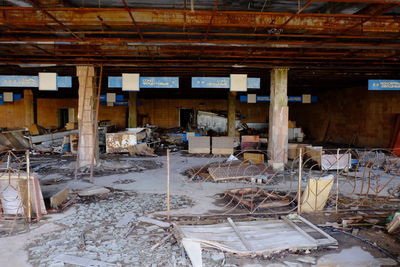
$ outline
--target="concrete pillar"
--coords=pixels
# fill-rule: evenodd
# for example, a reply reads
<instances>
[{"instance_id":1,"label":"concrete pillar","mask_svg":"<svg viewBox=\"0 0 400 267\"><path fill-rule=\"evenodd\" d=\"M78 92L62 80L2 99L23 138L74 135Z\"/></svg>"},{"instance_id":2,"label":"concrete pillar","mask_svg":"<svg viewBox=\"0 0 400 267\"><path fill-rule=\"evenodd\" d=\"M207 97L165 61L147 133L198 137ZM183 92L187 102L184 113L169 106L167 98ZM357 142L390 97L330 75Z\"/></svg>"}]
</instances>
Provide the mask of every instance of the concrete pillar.
<instances>
[{"instance_id":1,"label":"concrete pillar","mask_svg":"<svg viewBox=\"0 0 400 267\"><path fill-rule=\"evenodd\" d=\"M228 136L233 137L235 137L236 133L235 125L236 117L236 92L229 92L228 95L228 105L227 124L227 130Z\"/></svg>"},{"instance_id":2,"label":"concrete pillar","mask_svg":"<svg viewBox=\"0 0 400 267\"><path fill-rule=\"evenodd\" d=\"M32 90L24 90L24 112L25 116L24 125L29 128L31 125L35 123L34 114L35 116L34 107L34 103L33 94Z\"/></svg>"},{"instance_id":3,"label":"concrete pillar","mask_svg":"<svg viewBox=\"0 0 400 267\"><path fill-rule=\"evenodd\" d=\"M268 153L270 157L270 162L275 169L282 169L285 163L287 163L288 135L288 103L287 90L288 68L274 68L271 72L270 100L269 117L269 126L268 149Z\"/></svg>"},{"instance_id":4,"label":"concrete pillar","mask_svg":"<svg viewBox=\"0 0 400 267\"><path fill-rule=\"evenodd\" d=\"M94 163L96 163L98 159L98 137L95 133L95 124L97 127L97 121L95 121L96 92L95 70L93 66L77 66L77 74L79 82L79 86L78 115L79 139L79 158L78 167L83 167L91 164L94 157Z\"/></svg>"},{"instance_id":5,"label":"concrete pillar","mask_svg":"<svg viewBox=\"0 0 400 267\"><path fill-rule=\"evenodd\" d=\"M128 117L128 127L131 128L136 128L137 126L137 92L129 92L128 109L129 114Z\"/></svg>"}]
</instances>

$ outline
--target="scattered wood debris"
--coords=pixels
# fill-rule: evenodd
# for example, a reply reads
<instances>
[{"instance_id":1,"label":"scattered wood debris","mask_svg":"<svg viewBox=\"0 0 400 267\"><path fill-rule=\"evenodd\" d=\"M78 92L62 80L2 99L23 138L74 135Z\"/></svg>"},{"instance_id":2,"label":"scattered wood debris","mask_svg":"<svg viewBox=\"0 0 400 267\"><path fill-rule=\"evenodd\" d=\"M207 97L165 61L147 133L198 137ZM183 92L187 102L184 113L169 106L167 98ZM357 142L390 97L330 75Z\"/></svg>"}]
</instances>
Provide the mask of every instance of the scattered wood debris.
<instances>
[{"instance_id":1,"label":"scattered wood debris","mask_svg":"<svg viewBox=\"0 0 400 267\"><path fill-rule=\"evenodd\" d=\"M158 220L146 217L140 217L139 216L138 221L142 222L156 225L162 228L167 228L171 226L171 224L167 222L165 222Z\"/></svg>"},{"instance_id":2,"label":"scattered wood debris","mask_svg":"<svg viewBox=\"0 0 400 267\"><path fill-rule=\"evenodd\" d=\"M184 247L194 266L202 266L201 253L201 248L213 248L240 256L270 255L288 249L295 249L300 250L315 249L321 247L327 247L338 244L336 240L299 215L293 214L285 217L281 220L265 220L234 222L230 217L226 223L202 225L190 225L174 224L174 234Z\"/></svg>"},{"instance_id":3,"label":"scattered wood debris","mask_svg":"<svg viewBox=\"0 0 400 267\"><path fill-rule=\"evenodd\" d=\"M273 208L287 206L293 202L294 197L289 194L290 193L285 192L271 191L265 190L261 188L255 187L250 188L234 189L225 191L224 193L225 197L228 201L232 201L239 204L243 205L252 211L258 209L269 208Z\"/></svg>"},{"instance_id":4,"label":"scattered wood debris","mask_svg":"<svg viewBox=\"0 0 400 267\"><path fill-rule=\"evenodd\" d=\"M229 180L248 178L255 176L264 174L268 172L269 166L266 164L242 164L238 166L232 166L220 167L222 166L208 168L208 172L214 181Z\"/></svg>"}]
</instances>

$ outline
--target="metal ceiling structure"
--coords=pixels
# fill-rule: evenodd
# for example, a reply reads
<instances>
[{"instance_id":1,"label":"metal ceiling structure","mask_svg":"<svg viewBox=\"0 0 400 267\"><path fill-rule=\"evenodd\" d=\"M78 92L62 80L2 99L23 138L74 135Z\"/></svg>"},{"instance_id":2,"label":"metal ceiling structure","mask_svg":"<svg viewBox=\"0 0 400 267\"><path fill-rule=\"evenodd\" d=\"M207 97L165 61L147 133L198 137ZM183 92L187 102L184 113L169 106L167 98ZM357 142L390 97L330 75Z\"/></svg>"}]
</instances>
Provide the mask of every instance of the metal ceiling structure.
<instances>
[{"instance_id":1,"label":"metal ceiling structure","mask_svg":"<svg viewBox=\"0 0 400 267\"><path fill-rule=\"evenodd\" d=\"M390 75L399 70L400 50L400 0L244 0L168 0L162 1L134 0L6 0L0 8L0 64L55 64L60 65L97 64L135 68L158 70L164 73L175 73L204 71L214 73L236 70L250 72L278 65L298 69L309 69L326 74L333 70L368 73L375 71Z\"/></svg>"}]
</instances>

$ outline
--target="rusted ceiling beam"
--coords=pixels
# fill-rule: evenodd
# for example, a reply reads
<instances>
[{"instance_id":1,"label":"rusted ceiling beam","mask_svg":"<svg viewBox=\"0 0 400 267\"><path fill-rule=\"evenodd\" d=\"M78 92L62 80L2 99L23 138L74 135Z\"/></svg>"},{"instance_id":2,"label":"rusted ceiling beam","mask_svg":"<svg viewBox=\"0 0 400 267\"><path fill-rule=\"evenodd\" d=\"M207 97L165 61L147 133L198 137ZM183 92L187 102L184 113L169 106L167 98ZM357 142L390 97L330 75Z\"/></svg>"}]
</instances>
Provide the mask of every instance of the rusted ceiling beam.
<instances>
[{"instance_id":1,"label":"rusted ceiling beam","mask_svg":"<svg viewBox=\"0 0 400 267\"><path fill-rule=\"evenodd\" d=\"M202 67L222 66L231 67L240 62L235 59L229 59L231 60L223 59L217 60L203 59L198 62L195 62L191 59L175 59L157 60L127 59L123 59L117 58L110 61L98 58L63 58L62 60L54 58L36 58L0 57L0 63L11 63L15 64L24 63L53 63L66 65L71 64L80 64L84 63L97 64L103 64L106 66L114 66L119 65L128 66L133 65L143 67L148 66L159 67L160 65L173 67L180 66L193 67L191 66ZM270 68L270 65L279 64L283 66L299 66L303 67L313 65L320 65L333 64L330 66L326 66L332 69L336 68L340 69L343 66L366 67L366 62L362 61L353 61L351 60L342 62L338 62L336 59L331 61L323 60L303 60L305 61L282 59L271 59L269 60L250 60L246 63L246 67L263 68ZM370 61L367 67L372 70L378 66L381 68L385 67L389 68L398 69L398 62L384 62Z\"/></svg>"},{"instance_id":2,"label":"rusted ceiling beam","mask_svg":"<svg viewBox=\"0 0 400 267\"><path fill-rule=\"evenodd\" d=\"M289 30L294 30L323 32L327 30L334 31L339 31L345 29L350 25L369 19L368 23L364 23L364 32L398 32L400 25L395 16L379 16L371 19L369 15L313 14L298 14L288 23L283 28ZM100 15L111 27L125 27L131 25L132 21L125 8L46 8L42 9L58 19L58 21L66 25L70 28L80 28L101 27L101 22L97 19ZM214 12L204 10L193 12L182 10L155 10L129 9L135 12L135 20L138 26L147 28L151 27L155 28L160 27L181 27L185 24L187 28L196 29L194 28L206 29ZM259 28L275 28L284 23L293 15L289 13L255 12L217 11L214 15L211 27L217 29L231 29L235 28L250 29L254 29L255 26ZM48 25L55 27L60 23L54 24L53 20L42 16L36 12L34 8L0 7L0 16L0 25L4 25L39 28ZM186 14L186 24L184 18Z\"/></svg>"},{"instance_id":3,"label":"rusted ceiling beam","mask_svg":"<svg viewBox=\"0 0 400 267\"><path fill-rule=\"evenodd\" d=\"M169 46L174 45L203 47L201 46L212 47L241 47L280 48L282 49L307 47L311 48L336 49L344 48L349 49L371 49L378 50L391 49L400 50L400 43L396 41L394 42L378 43L368 42L341 42L337 41L327 42L322 44L318 41L306 40L303 41L299 40L270 40L266 41L260 40L215 39L204 42L200 40L172 39L149 39L144 42L136 38L85 38L85 42L78 42L72 38L58 38L22 37L17 38L13 37L0 37L0 43L31 44L37 44L55 41L65 45L76 45L80 44L87 45L123 45L156 46Z\"/></svg>"},{"instance_id":4,"label":"rusted ceiling beam","mask_svg":"<svg viewBox=\"0 0 400 267\"><path fill-rule=\"evenodd\" d=\"M279 25L280 28L285 26L294 18L308 7L314 0L308 0L299 10L288 18L283 24Z\"/></svg>"},{"instance_id":5,"label":"rusted ceiling beam","mask_svg":"<svg viewBox=\"0 0 400 267\"><path fill-rule=\"evenodd\" d=\"M282 33L278 35L271 33L254 33L232 32L212 32L207 35L212 36L221 36L244 37L274 37L301 38L331 38L333 37L341 39L397 39L397 34L389 35L391 34L383 34L378 33L373 35L361 35L351 34L347 35L315 34L288 34ZM135 32L129 31L107 30L99 30L95 31L85 30L84 31L80 30L81 31L73 31L77 34L83 34L88 35L92 34L97 35L131 35ZM54 30L55 31L47 30L7 30L3 31L3 34L15 34L13 33L22 34L55 34L64 33L64 31ZM176 35L187 35L200 36L205 35L201 32L180 32L170 31L160 32L146 31L141 34L151 36Z\"/></svg>"},{"instance_id":6,"label":"rusted ceiling beam","mask_svg":"<svg viewBox=\"0 0 400 267\"><path fill-rule=\"evenodd\" d=\"M134 24L135 27L139 36L143 41L143 38L144 40L143 35L140 28L137 24L129 7L126 1L127 0L121 0L131 19L133 24Z\"/></svg>"},{"instance_id":7,"label":"rusted ceiling beam","mask_svg":"<svg viewBox=\"0 0 400 267\"><path fill-rule=\"evenodd\" d=\"M39 10L48 17L58 24L75 38L80 41L84 41L83 40L80 36L75 33L68 27L62 22L44 8L39 1L35 0L28 0L35 8ZM95 47L93 47L93 51L100 54L104 59L106 59L104 55L101 50L100 50Z\"/></svg>"},{"instance_id":8,"label":"rusted ceiling beam","mask_svg":"<svg viewBox=\"0 0 400 267\"><path fill-rule=\"evenodd\" d=\"M301 55L297 53L293 55L282 55L260 56L251 56L247 57L251 63L253 59L256 60L268 60L277 59L300 60L321 60L330 61L334 60L337 62L350 61L354 62L356 61L363 62L368 65L372 61L380 60L382 58L381 56L369 57L359 56L353 55L344 57L343 55L327 56L320 56L322 55L315 56ZM143 55L112 54L108 54L108 59L112 61L115 58L124 58L130 60L154 60L153 56ZM97 58L101 58L101 56L95 56L91 53L80 53L74 54L73 52L69 54L59 54L56 56L60 59L80 57L78 58L87 58L89 61ZM240 55L214 54L211 54L201 60L209 60L210 57L214 60L222 60L241 59L244 57ZM15 51L12 55L14 58L19 57L32 57L39 56L41 55L29 53L16 53L19 51ZM174 60L171 56L179 57L179 55L166 55L157 57L156 61ZM384 57L386 60L381 62L381 64L385 64L386 61L393 61L392 55L388 55ZM193 62L194 58L188 58L186 59L177 59L175 60L185 62L190 60Z\"/></svg>"}]
</instances>

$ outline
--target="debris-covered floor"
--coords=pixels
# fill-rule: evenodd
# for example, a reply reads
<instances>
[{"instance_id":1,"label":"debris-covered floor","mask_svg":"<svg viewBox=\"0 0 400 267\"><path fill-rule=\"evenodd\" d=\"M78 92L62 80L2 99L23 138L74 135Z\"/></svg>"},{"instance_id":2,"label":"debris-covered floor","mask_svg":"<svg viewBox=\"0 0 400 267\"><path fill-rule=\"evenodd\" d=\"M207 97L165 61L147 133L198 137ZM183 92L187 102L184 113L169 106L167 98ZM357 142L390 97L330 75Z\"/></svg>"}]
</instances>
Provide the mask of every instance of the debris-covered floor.
<instances>
[{"instance_id":1,"label":"debris-covered floor","mask_svg":"<svg viewBox=\"0 0 400 267\"><path fill-rule=\"evenodd\" d=\"M102 167L94 176L94 184L100 187L105 187L109 192L104 194L80 198L62 212L48 214L38 222L28 225L29 229L24 229L11 235L0 238L0 266L191 266L191 262L184 248L178 243L169 226L149 223L146 218L154 218L166 222L166 196L167 180L165 156L151 159L147 158L135 158L122 155L102 159ZM314 250L294 249L263 256L241 257L213 249L203 249L202 258L203 266L381 266L397 266L400 253L399 235L389 235L383 226L372 224L344 230L329 226L329 223L340 220L348 215L340 215L330 212L321 212L316 215L303 215L309 220L325 231L338 241L338 246ZM225 158L189 157L184 154L176 153L171 159L171 220L174 224L180 221L194 221L199 224L220 222L230 216L235 220L259 219L263 217L280 218L277 214L270 216L239 216L242 211L239 206L229 206L221 203L220 193L229 189L249 187L250 182L241 180L216 182L199 179L188 179L185 172L189 166L207 165L211 161L223 161ZM42 156L32 157L32 168L36 168L44 192L57 192L67 186L73 193L94 186L84 178L73 179L72 159L61 156L48 156L46 166ZM212 213L212 217L203 216Z\"/></svg>"}]
</instances>

